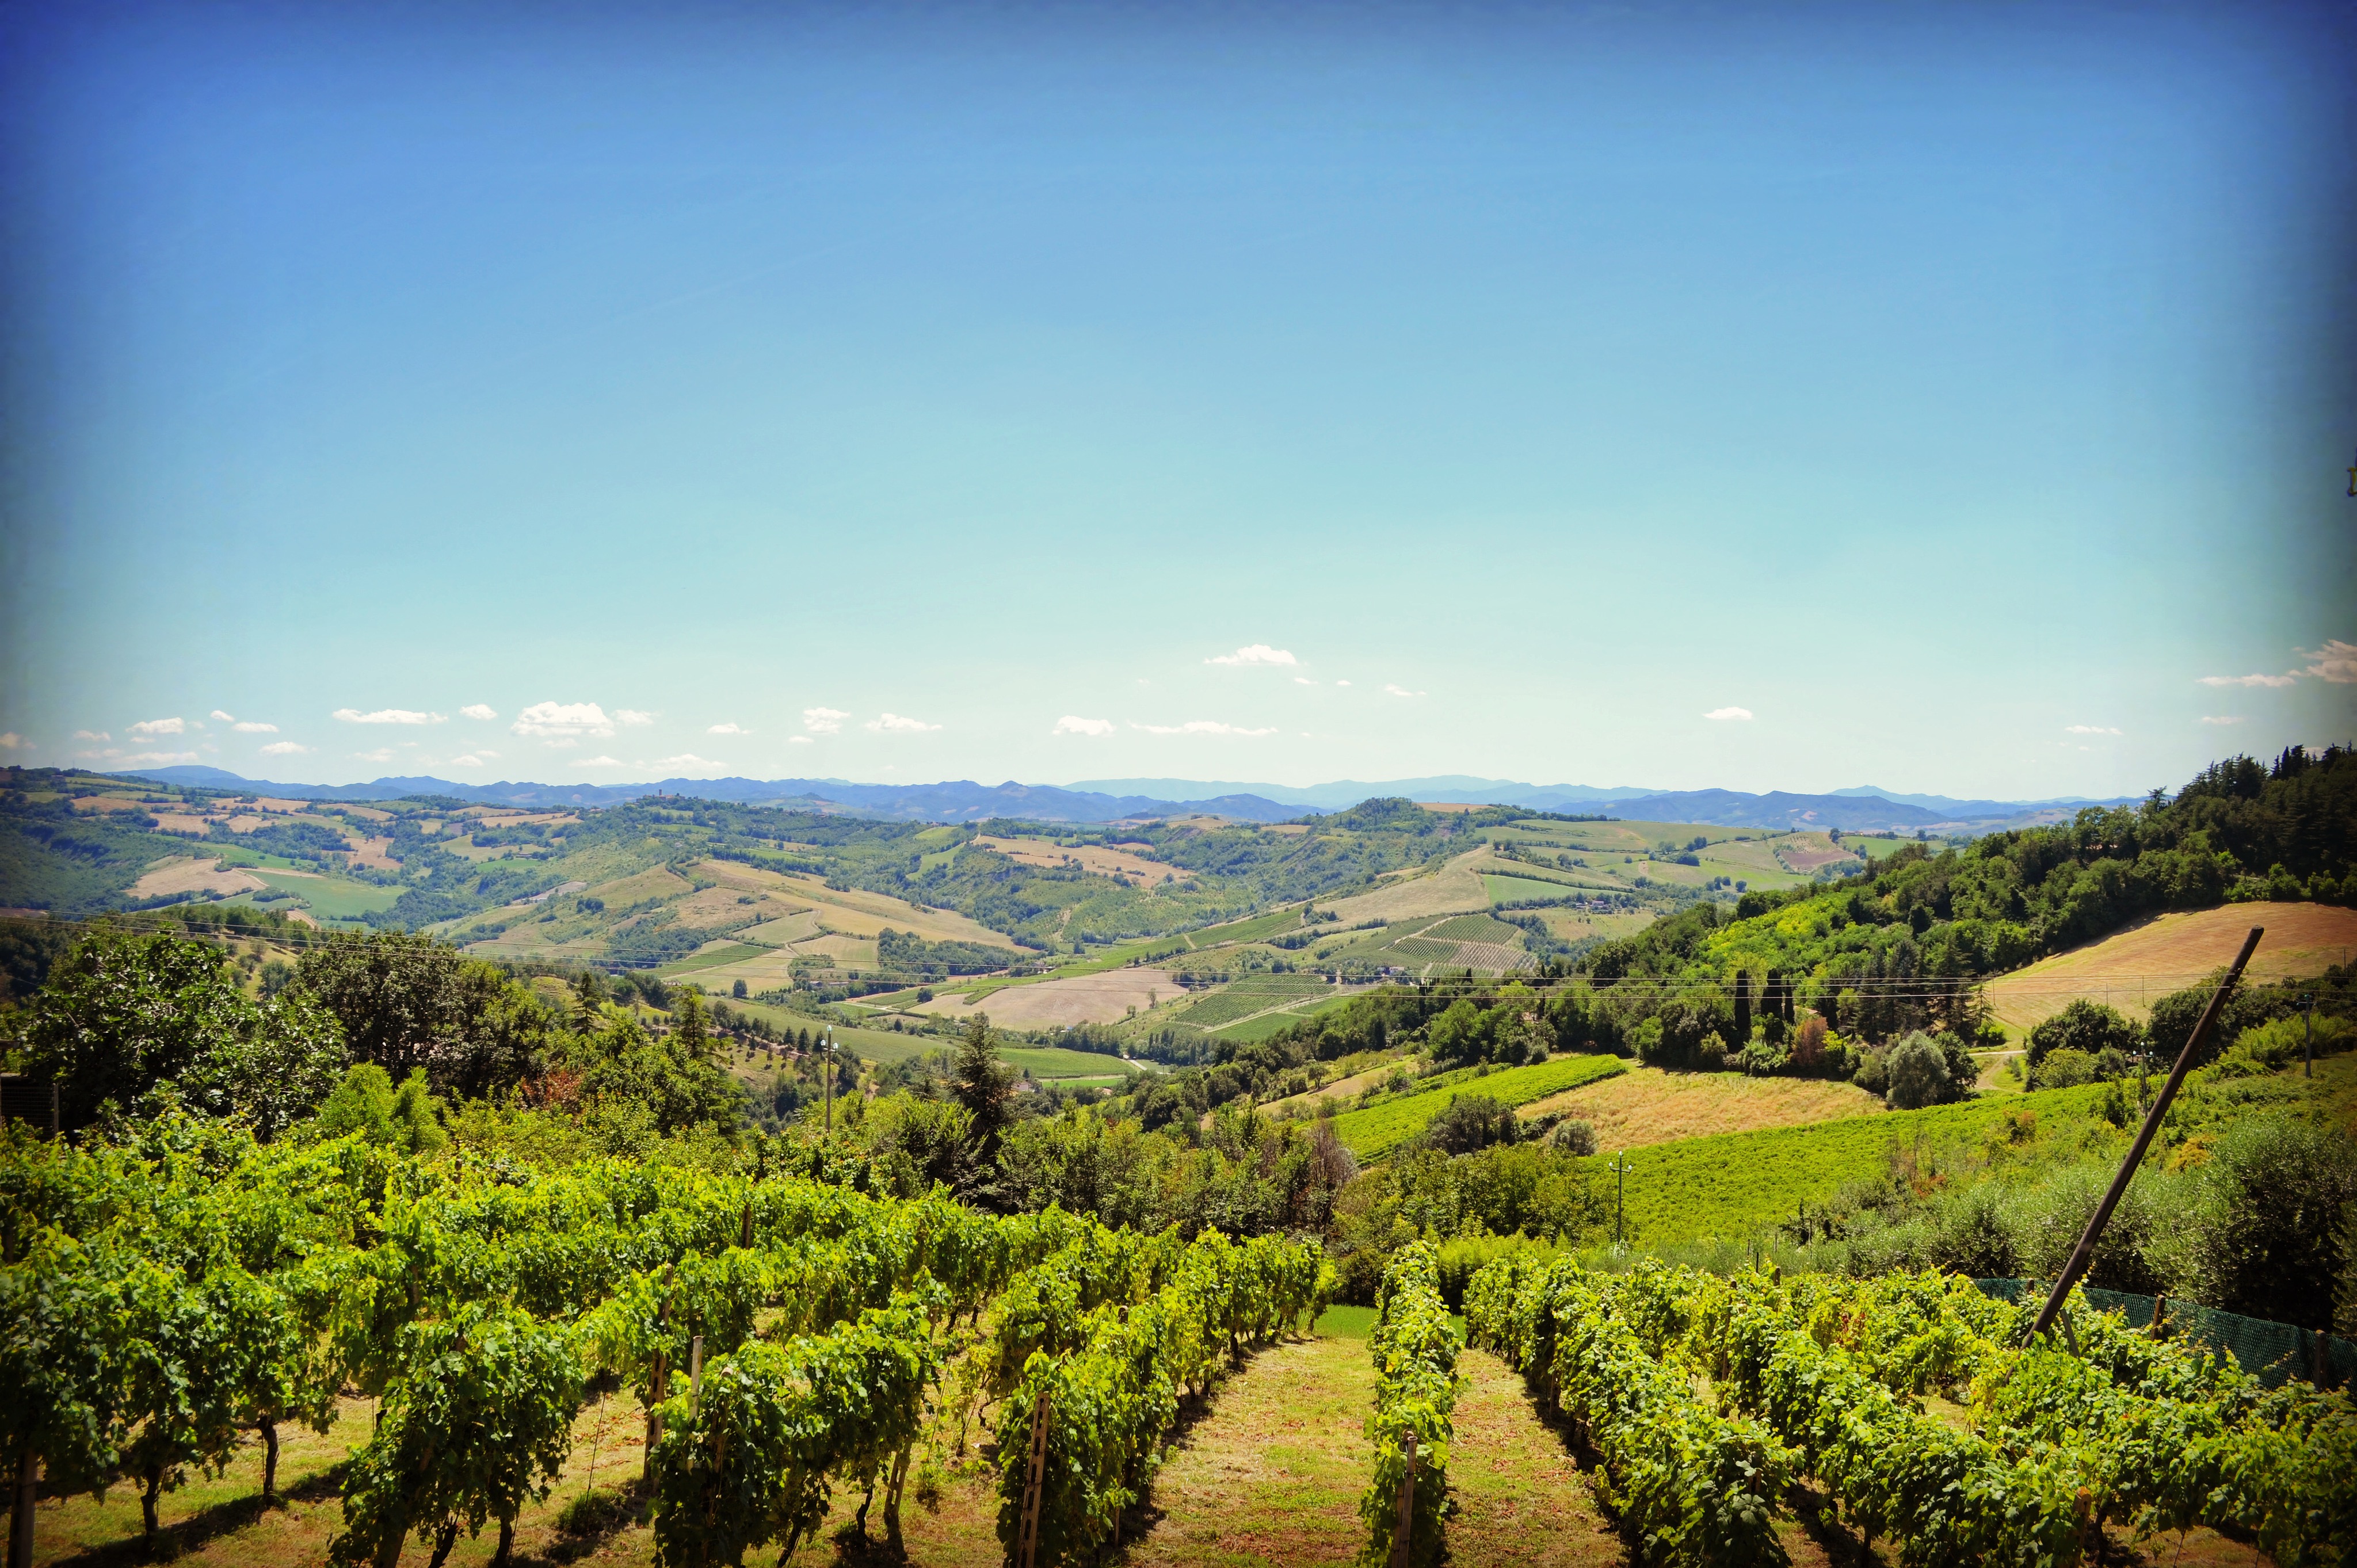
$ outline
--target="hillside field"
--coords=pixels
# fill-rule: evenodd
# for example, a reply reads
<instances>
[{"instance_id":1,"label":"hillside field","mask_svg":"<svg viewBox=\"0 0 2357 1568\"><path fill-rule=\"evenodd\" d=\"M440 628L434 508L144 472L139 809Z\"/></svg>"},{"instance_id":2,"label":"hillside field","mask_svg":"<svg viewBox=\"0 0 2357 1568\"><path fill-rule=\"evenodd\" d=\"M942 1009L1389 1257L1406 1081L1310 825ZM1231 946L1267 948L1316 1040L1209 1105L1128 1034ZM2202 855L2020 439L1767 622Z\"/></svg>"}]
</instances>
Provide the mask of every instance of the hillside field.
<instances>
[{"instance_id":1,"label":"hillside field","mask_svg":"<svg viewBox=\"0 0 2357 1568\"><path fill-rule=\"evenodd\" d=\"M1625 1064L1615 1056L1580 1055L1480 1075L1463 1069L1426 1080L1412 1094L1340 1114L1334 1120L1335 1135L1361 1160L1379 1160L1418 1133L1458 1096L1467 1094L1485 1096L1512 1108L1625 1071Z\"/></svg>"},{"instance_id":2,"label":"hillside field","mask_svg":"<svg viewBox=\"0 0 2357 1568\"><path fill-rule=\"evenodd\" d=\"M2255 902L2150 917L2100 940L2061 952L1992 981L1985 990L1993 1012L2006 1025L2024 1032L2081 996L2102 1002L2139 1021L2147 1015L2153 999L2198 982L2231 962L2250 927L2263 927L2266 932L2246 972L2254 983L2308 977L2357 957L2357 910L2319 903Z\"/></svg>"},{"instance_id":3,"label":"hillside field","mask_svg":"<svg viewBox=\"0 0 2357 1568\"><path fill-rule=\"evenodd\" d=\"M1526 1116L1555 1112L1592 1123L1603 1152L1716 1134L1753 1131L1882 1113L1879 1098L1850 1083L1784 1077L1755 1078L1734 1072L1670 1072L1659 1068L1632 1065L1626 1073L1544 1098L1523 1107Z\"/></svg>"}]
</instances>

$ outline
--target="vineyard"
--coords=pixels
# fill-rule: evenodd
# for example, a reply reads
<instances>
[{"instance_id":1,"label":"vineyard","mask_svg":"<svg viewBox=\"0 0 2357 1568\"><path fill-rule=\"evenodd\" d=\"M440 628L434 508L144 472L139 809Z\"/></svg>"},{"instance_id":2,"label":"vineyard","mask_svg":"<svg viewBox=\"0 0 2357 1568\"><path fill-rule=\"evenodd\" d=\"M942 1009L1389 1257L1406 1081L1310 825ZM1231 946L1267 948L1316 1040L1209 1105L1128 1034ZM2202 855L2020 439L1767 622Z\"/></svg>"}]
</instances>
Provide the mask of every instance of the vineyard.
<instances>
[{"instance_id":1,"label":"vineyard","mask_svg":"<svg viewBox=\"0 0 2357 1568\"><path fill-rule=\"evenodd\" d=\"M52 1494L135 1485L151 1538L162 1498L198 1472L219 1472L249 1432L268 1444L263 1494L273 1491L280 1428L325 1430L351 1393L380 1400L374 1428L346 1469L334 1563L391 1566L414 1539L441 1564L458 1540L495 1524L504 1562L520 1509L547 1495L592 1388L633 1401L646 1434L636 1497L662 1563L730 1563L810 1539L838 1491L860 1491L859 1529L879 1498L886 1541L897 1546L913 1448L925 1428L996 1409L1003 1540L1039 1565L1084 1557L1113 1538L1146 1494L1183 1396L1202 1394L1246 1354L1321 1309L1332 1277L1316 1249L1275 1239L1135 1234L1060 1211L992 1218L942 1196L896 1201L785 1171L715 1175L592 1160L554 1176L467 1158L427 1165L349 1137L298 1149L177 1114L155 1121L130 1144L42 1143L16 1133L5 1152L0 1411L18 1468L19 1561L30 1561L30 1477L42 1472Z\"/></svg>"},{"instance_id":2,"label":"vineyard","mask_svg":"<svg viewBox=\"0 0 2357 1568\"><path fill-rule=\"evenodd\" d=\"M2255 1541L2282 1565L2357 1561L2357 1406L2298 1381L2273 1391L2211 1354L2135 1332L2072 1298L2059 1342L2029 1343L2031 1313L1986 1297L1968 1281L1932 1274L1856 1281L1745 1274L1731 1280L1650 1263L1617 1278L1518 1254L1476 1273L1465 1296L1469 1336L1522 1372L1541 1408L1568 1417L1598 1458L1604 1492L1652 1563L1673 1566L1784 1563L1789 1558L1776 1527L1792 1478L1813 1477L1864 1541L1889 1541L1900 1562L1937 1568L1991 1563L2068 1564L2098 1557L2108 1524L2144 1538L2200 1525ZM1927 1394L1964 1407L1961 1423L1931 1413Z\"/></svg>"}]
</instances>

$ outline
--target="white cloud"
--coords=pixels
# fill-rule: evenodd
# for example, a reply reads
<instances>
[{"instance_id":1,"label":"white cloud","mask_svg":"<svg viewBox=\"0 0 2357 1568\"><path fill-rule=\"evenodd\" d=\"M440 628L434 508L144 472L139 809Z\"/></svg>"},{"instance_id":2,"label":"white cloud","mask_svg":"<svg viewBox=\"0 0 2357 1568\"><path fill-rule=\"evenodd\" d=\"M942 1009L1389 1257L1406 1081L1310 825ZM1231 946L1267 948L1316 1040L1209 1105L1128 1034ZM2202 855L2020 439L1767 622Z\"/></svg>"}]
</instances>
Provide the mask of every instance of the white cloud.
<instances>
[{"instance_id":1,"label":"white cloud","mask_svg":"<svg viewBox=\"0 0 2357 1568\"><path fill-rule=\"evenodd\" d=\"M450 766L458 767L480 767L484 765L481 757L470 753L453 758Z\"/></svg>"},{"instance_id":2,"label":"white cloud","mask_svg":"<svg viewBox=\"0 0 2357 1568\"><path fill-rule=\"evenodd\" d=\"M1709 711L1703 715L1706 720L1718 721L1752 721L1755 716L1751 711L1741 706L1728 705Z\"/></svg>"},{"instance_id":3,"label":"white cloud","mask_svg":"<svg viewBox=\"0 0 2357 1568\"><path fill-rule=\"evenodd\" d=\"M488 704L479 703L472 703L461 707L458 711L463 716L479 721L495 721L499 716L498 713Z\"/></svg>"},{"instance_id":4,"label":"white cloud","mask_svg":"<svg viewBox=\"0 0 2357 1568\"><path fill-rule=\"evenodd\" d=\"M74 733L73 738L83 741L99 742L111 741L112 737L108 732L99 731L79 730Z\"/></svg>"},{"instance_id":5,"label":"white cloud","mask_svg":"<svg viewBox=\"0 0 2357 1568\"><path fill-rule=\"evenodd\" d=\"M1110 720L1087 718L1076 715L1068 714L1060 718L1051 730L1051 735L1081 735L1093 736L1104 736L1114 733L1115 726Z\"/></svg>"},{"instance_id":6,"label":"white cloud","mask_svg":"<svg viewBox=\"0 0 2357 1568\"><path fill-rule=\"evenodd\" d=\"M808 736L801 735L795 735L788 737L788 745L810 745L814 744Z\"/></svg>"},{"instance_id":7,"label":"white cloud","mask_svg":"<svg viewBox=\"0 0 2357 1568\"><path fill-rule=\"evenodd\" d=\"M446 716L436 713L388 708L364 714L349 707L334 711L330 717L348 723L376 725L423 725L445 722Z\"/></svg>"},{"instance_id":8,"label":"white cloud","mask_svg":"<svg viewBox=\"0 0 2357 1568\"><path fill-rule=\"evenodd\" d=\"M2339 639L2327 640L2322 650L2303 650L2301 656L2318 661L2306 667L2304 673L2334 683L2357 683L2357 646Z\"/></svg>"},{"instance_id":9,"label":"white cloud","mask_svg":"<svg viewBox=\"0 0 2357 1568\"><path fill-rule=\"evenodd\" d=\"M618 759L601 754L597 757L581 760L578 765L583 767L617 768L626 766Z\"/></svg>"},{"instance_id":10,"label":"white cloud","mask_svg":"<svg viewBox=\"0 0 2357 1568\"><path fill-rule=\"evenodd\" d=\"M683 754L640 766L664 770L672 774L683 775L705 774L718 771L726 767L725 763L701 757L692 753Z\"/></svg>"},{"instance_id":11,"label":"white cloud","mask_svg":"<svg viewBox=\"0 0 2357 1568\"><path fill-rule=\"evenodd\" d=\"M753 732L731 721L710 725L707 730L707 734L723 735L749 735Z\"/></svg>"},{"instance_id":12,"label":"white cloud","mask_svg":"<svg viewBox=\"0 0 2357 1568\"><path fill-rule=\"evenodd\" d=\"M2072 725L2064 727L2064 733L2076 735L2117 736L2122 735L2122 731L2116 727L2090 725Z\"/></svg>"},{"instance_id":13,"label":"white cloud","mask_svg":"<svg viewBox=\"0 0 2357 1568\"><path fill-rule=\"evenodd\" d=\"M597 703L564 703L543 702L525 707L511 726L511 732L521 736L609 737L614 734L614 723Z\"/></svg>"},{"instance_id":14,"label":"white cloud","mask_svg":"<svg viewBox=\"0 0 2357 1568\"><path fill-rule=\"evenodd\" d=\"M2297 678L2290 674L2276 675L2259 673L2237 677L2212 676L2200 678L2199 683L2214 687L2238 686L2279 688L2293 685Z\"/></svg>"},{"instance_id":15,"label":"white cloud","mask_svg":"<svg viewBox=\"0 0 2357 1568\"><path fill-rule=\"evenodd\" d=\"M1296 683L1311 686L1318 684L1315 680L1306 677L1297 676L1293 678Z\"/></svg>"},{"instance_id":16,"label":"white cloud","mask_svg":"<svg viewBox=\"0 0 2357 1568\"><path fill-rule=\"evenodd\" d=\"M803 709L803 719L805 729L813 734L838 734L843 721L850 715L845 711L820 706Z\"/></svg>"},{"instance_id":17,"label":"white cloud","mask_svg":"<svg viewBox=\"0 0 2357 1568\"><path fill-rule=\"evenodd\" d=\"M2202 715L2199 722L2212 725L2230 725L2244 722L2244 716L2239 715Z\"/></svg>"},{"instance_id":18,"label":"white cloud","mask_svg":"<svg viewBox=\"0 0 2357 1568\"><path fill-rule=\"evenodd\" d=\"M938 724L931 724L910 717L895 714L888 711L879 715L877 719L867 722L865 727L873 732L883 733L916 733L940 730L942 726Z\"/></svg>"},{"instance_id":19,"label":"white cloud","mask_svg":"<svg viewBox=\"0 0 2357 1568\"><path fill-rule=\"evenodd\" d=\"M1419 697L1429 693L1420 691L1411 691L1394 683L1386 683L1383 689L1386 693L1405 698Z\"/></svg>"},{"instance_id":20,"label":"white cloud","mask_svg":"<svg viewBox=\"0 0 2357 1568\"><path fill-rule=\"evenodd\" d=\"M373 751L351 754L358 759L379 764L390 762L396 754L391 747L382 747Z\"/></svg>"},{"instance_id":21,"label":"white cloud","mask_svg":"<svg viewBox=\"0 0 2357 1568\"><path fill-rule=\"evenodd\" d=\"M1349 687L1351 683L1348 679L1338 679L1334 683L1340 687Z\"/></svg>"},{"instance_id":22,"label":"white cloud","mask_svg":"<svg viewBox=\"0 0 2357 1568\"><path fill-rule=\"evenodd\" d=\"M167 717L155 720L138 722L130 725L129 734L140 737L183 735L187 728L185 721L178 717Z\"/></svg>"},{"instance_id":23,"label":"white cloud","mask_svg":"<svg viewBox=\"0 0 2357 1568\"><path fill-rule=\"evenodd\" d=\"M659 715L654 713L626 709L617 709L615 718L624 725L645 725L653 724Z\"/></svg>"},{"instance_id":24,"label":"white cloud","mask_svg":"<svg viewBox=\"0 0 2357 1568\"><path fill-rule=\"evenodd\" d=\"M210 716L213 719L224 723L235 724L234 715L219 709L211 710Z\"/></svg>"},{"instance_id":25,"label":"white cloud","mask_svg":"<svg viewBox=\"0 0 2357 1568\"><path fill-rule=\"evenodd\" d=\"M260 748L260 755L270 757L292 756L307 753L311 748L291 741L282 741L267 744Z\"/></svg>"},{"instance_id":26,"label":"white cloud","mask_svg":"<svg viewBox=\"0 0 2357 1568\"><path fill-rule=\"evenodd\" d=\"M1241 727L1221 722L1198 720L1177 725L1159 725L1140 724L1131 720L1131 727L1146 733L1157 735L1206 735L1248 736L1258 736L1275 733L1275 726L1255 728Z\"/></svg>"},{"instance_id":27,"label":"white cloud","mask_svg":"<svg viewBox=\"0 0 2357 1568\"><path fill-rule=\"evenodd\" d=\"M1274 666L1297 666L1298 661L1294 654L1288 650L1273 648L1265 644L1255 644L1240 648L1232 654L1206 658L1204 663L1234 666L1269 665Z\"/></svg>"},{"instance_id":28,"label":"white cloud","mask_svg":"<svg viewBox=\"0 0 2357 1568\"><path fill-rule=\"evenodd\" d=\"M115 759L126 765L156 766L193 763L199 758L195 751L167 752L147 751L117 756Z\"/></svg>"},{"instance_id":29,"label":"white cloud","mask_svg":"<svg viewBox=\"0 0 2357 1568\"><path fill-rule=\"evenodd\" d=\"M0 733L0 750L33 749L32 744L15 732Z\"/></svg>"},{"instance_id":30,"label":"white cloud","mask_svg":"<svg viewBox=\"0 0 2357 1568\"><path fill-rule=\"evenodd\" d=\"M255 721L246 721L234 724L233 728L237 733L258 734L278 734L278 726L273 724Z\"/></svg>"}]
</instances>

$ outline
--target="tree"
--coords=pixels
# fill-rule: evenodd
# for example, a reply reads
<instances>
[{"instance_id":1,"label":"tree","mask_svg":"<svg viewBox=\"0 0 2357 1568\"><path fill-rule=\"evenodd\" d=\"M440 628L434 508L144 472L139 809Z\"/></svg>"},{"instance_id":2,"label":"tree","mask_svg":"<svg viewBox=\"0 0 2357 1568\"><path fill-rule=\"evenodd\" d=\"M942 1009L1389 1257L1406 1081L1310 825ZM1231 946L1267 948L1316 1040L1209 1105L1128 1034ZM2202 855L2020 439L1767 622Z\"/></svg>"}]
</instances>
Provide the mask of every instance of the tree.
<instances>
[{"instance_id":1,"label":"tree","mask_svg":"<svg viewBox=\"0 0 2357 1568\"><path fill-rule=\"evenodd\" d=\"M465 959L453 946L395 930L380 929L365 935L340 933L305 951L296 982L340 1020L353 1058L376 1063L397 1079L423 1068L437 1093L482 1096L538 1073L559 1017L537 994L491 964Z\"/></svg>"},{"instance_id":2,"label":"tree","mask_svg":"<svg viewBox=\"0 0 2357 1568\"><path fill-rule=\"evenodd\" d=\"M1888 1056L1886 1101L1895 1109L1912 1110L1954 1099L1946 1054L1930 1036L1919 1032L1910 1034L1892 1047Z\"/></svg>"},{"instance_id":3,"label":"tree","mask_svg":"<svg viewBox=\"0 0 2357 1568\"><path fill-rule=\"evenodd\" d=\"M365 934L338 933L304 952L298 963L298 983L343 1022L349 1047L356 1059L371 1062L400 1078L417 1067L432 1070L455 1031L460 955L455 947L397 930L381 929Z\"/></svg>"},{"instance_id":4,"label":"tree","mask_svg":"<svg viewBox=\"0 0 2357 1568\"><path fill-rule=\"evenodd\" d=\"M651 1036L632 1015L608 1008L594 1033L554 1036L554 1064L580 1075L580 1094L586 1099L605 1098L647 1107L652 1112L658 1131L666 1134L705 1122L733 1129L740 1113L743 1096L736 1082L713 1058L709 1039L678 1027L666 1036Z\"/></svg>"},{"instance_id":5,"label":"tree","mask_svg":"<svg viewBox=\"0 0 2357 1568\"><path fill-rule=\"evenodd\" d=\"M1466 1155L1496 1144L1515 1142L1520 1133L1514 1112L1491 1096L1477 1094L1456 1095L1427 1124L1423 1136L1428 1145L1452 1155Z\"/></svg>"},{"instance_id":6,"label":"tree","mask_svg":"<svg viewBox=\"0 0 2357 1568\"><path fill-rule=\"evenodd\" d=\"M2143 1044L2143 1033L2136 1025L2105 1004L2082 998L2072 1001L2061 1012L2039 1023L2031 1031L2027 1050L2027 1065L2035 1068L2051 1049L2069 1048L2085 1052L2091 1058L2109 1047L2124 1053L2135 1053Z\"/></svg>"},{"instance_id":7,"label":"tree","mask_svg":"<svg viewBox=\"0 0 2357 1568\"><path fill-rule=\"evenodd\" d=\"M70 1129L88 1125L109 1102L126 1112L159 1082L176 1084L185 1103L210 1115L246 1115L266 1139L311 1109L329 1090L348 1058L337 1023L307 1000L287 995L258 1004L245 995L222 951L206 943L160 934L138 936L102 929L91 933L55 967L35 999L27 1036L33 1069L59 1083L63 1120Z\"/></svg>"},{"instance_id":8,"label":"tree","mask_svg":"<svg viewBox=\"0 0 2357 1568\"><path fill-rule=\"evenodd\" d=\"M1555 1126L1547 1134L1548 1146L1559 1152L1577 1156L1594 1155L1598 1148L1598 1141L1592 1122L1578 1119L1566 1119Z\"/></svg>"},{"instance_id":9,"label":"tree","mask_svg":"<svg viewBox=\"0 0 2357 1568\"><path fill-rule=\"evenodd\" d=\"M971 1017L959 1045L952 1069L952 1095L968 1115L977 1166L986 1171L996 1161L998 1146L1010 1118L1011 1074L999 1058L986 1015L977 1013Z\"/></svg>"}]
</instances>

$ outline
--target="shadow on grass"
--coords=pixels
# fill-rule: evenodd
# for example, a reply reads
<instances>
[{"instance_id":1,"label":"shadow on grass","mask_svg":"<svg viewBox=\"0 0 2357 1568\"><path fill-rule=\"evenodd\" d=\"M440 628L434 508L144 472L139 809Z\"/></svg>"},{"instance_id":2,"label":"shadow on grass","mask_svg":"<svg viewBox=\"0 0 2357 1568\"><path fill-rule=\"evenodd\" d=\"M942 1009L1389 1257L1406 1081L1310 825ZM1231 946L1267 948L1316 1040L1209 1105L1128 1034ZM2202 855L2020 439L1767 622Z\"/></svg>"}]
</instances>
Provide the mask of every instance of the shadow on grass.
<instances>
[{"instance_id":1,"label":"shadow on grass","mask_svg":"<svg viewBox=\"0 0 2357 1568\"><path fill-rule=\"evenodd\" d=\"M281 1489L278 1502L265 1502L259 1493L210 1506L159 1530L152 1544L144 1534L127 1536L84 1549L76 1554L56 1560L58 1568L108 1568L170 1560L255 1523L280 1502L317 1502L339 1495L349 1460L332 1465Z\"/></svg>"},{"instance_id":2,"label":"shadow on grass","mask_svg":"<svg viewBox=\"0 0 2357 1568\"><path fill-rule=\"evenodd\" d=\"M1789 1485L1784 1502L1811 1541L1824 1552L1832 1568L1879 1568L1879 1561L1859 1537L1840 1521L1835 1505L1823 1494L1795 1481ZM1525 1375L1523 1382L1534 1413L1541 1423L1555 1434L1585 1477L1601 1475L1602 1456L1589 1439L1583 1423L1546 1399L1544 1380ZM1631 1552L1631 1561L1642 1561L1644 1543L1631 1523L1609 1499L1609 1488L1588 1481L1590 1494L1600 1513L1610 1521Z\"/></svg>"},{"instance_id":3,"label":"shadow on grass","mask_svg":"<svg viewBox=\"0 0 2357 1568\"><path fill-rule=\"evenodd\" d=\"M516 1549L511 1556L511 1568L561 1568L603 1551L615 1537L645 1522L647 1499L640 1479L632 1477L620 1487L597 1487L576 1497L564 1508L556 1522L556 1540L535 1550Z\"/></svg>"},{"instance_id":4,"label":"shadow on grass","mask_svg":"<svg viewBox=\"0 0 2357 1568\"><path fill-rule=\"evenodd\" d=\"M1282 1345L1312 1338L1316 1336L1282 1333L1276 1337L1249 1348L1246 1353L1231 1360L1224 1374L1200 1394L1179 1396L1177 1419L1160 1442L1167 1455L1189 1448L1192 1433L1218 1408L1221 1391L1245 1370L1259 1355ZM1145 1497L1121 1512L1117 1549L1109 1543L1098 1561L1116 1563L1128 1561L1128 1549L1145 1541L1166 1517L1149 1487Z\"/></svg>"}]
</instances>

